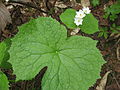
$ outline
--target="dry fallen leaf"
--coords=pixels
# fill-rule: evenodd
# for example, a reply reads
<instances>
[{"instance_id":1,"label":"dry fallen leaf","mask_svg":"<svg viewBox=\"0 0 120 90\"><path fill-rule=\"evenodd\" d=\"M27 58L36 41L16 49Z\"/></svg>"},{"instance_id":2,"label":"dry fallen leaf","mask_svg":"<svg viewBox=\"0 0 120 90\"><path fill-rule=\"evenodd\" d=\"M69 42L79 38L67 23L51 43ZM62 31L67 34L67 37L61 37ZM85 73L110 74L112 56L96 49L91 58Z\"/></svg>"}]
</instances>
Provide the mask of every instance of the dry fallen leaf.
<instances>
[{"instance_id":1,"label":"dry fallen leaf","mask_svg":"<svg viewBox=\"0 0 120 90\"><path fill-rule=\"evenodd\" d=\"M31 0L7 0L10 1L17 1L20 2L18 1L25 2L31 2Z\"/></svg>"},{"instance_id":2,"label":"dry fallen leaf","mask_svg":"<svg viewBox=\"0 0 120 90\"><path fill-rule=\"evenodd\" d=\"M77 28L73 30L70 34L72 35L76 35L80 30L80 28Z\"/></svg>"},{"instance_id":3,"label":"dry fallen leaf","mask_svg":"<svg viewBox=\"0 0 120 90\"><path fill-rule=\"evenodd\" d=\"M55 5L55 7L62 8L67 8L67 7L63 2L59 2L57 1Z\"/></svg>"},{"instance_id":4,"label":"dry fallen leaf","mask_svg":"<svg viewBox=\"0 0 120 90\"><path fill-rule=\"evenodd\" d=\"M19 5L20 6L24 6L21 4L26 3L31 3L33 1L29 0L9 0L9 3L15 6Z\"/></svg>"},{"instance_id":5,"label":"dry fallen leaf","mask_svg":"<svg viewBox=\"0 0 120 90\"><path fill-rule=\"evenodd\" d=\"M4 4L0 1L0 31L4 30L5 26L6 28L7 23L11 23L11 19L9 11L7 9Z\"/></svg>"},{"instance_id":6,"label":"dry fallen leaf","mask_svg":"<svg viewBox=\"0 0 120 90\"><path fill-rule=\"evenodd\" d=\"M83 7L87 7L90 6L90 1L88 0L81 0L81 4Z\"/></svg>"},{"instance_id":7,"label":"dry fallen leaf","mask_svg":"<svg viewBox=\"0 0 120 90\"><path fill-rule=\"evenodd\" d=\"M105 90L106 82L107 82L107 78L110 72L111 74L111 71L108 71L103 77L100 82L100 83L96 88L96 90Z\"/></svg>"},{"instance_id":8,"label":"dry fallen leaf","mask_svg":"<svg viewBox=\"0 0 120 90\"><path fill-rule=\"evenodd\" d=\"M27 2L31 2L31 0L19 0L17 1Z\"/></svg>"},{"instance_id":9,"label":"dry fallen leaf","mask_svg":"<svg viewBox=\"0 0 120 90\"><path fill-rule=\"evenodd\" d=\"M70 0L71 4L71 7L74 7L76 4L76 0Z\"/></svg>"}]
</instances>

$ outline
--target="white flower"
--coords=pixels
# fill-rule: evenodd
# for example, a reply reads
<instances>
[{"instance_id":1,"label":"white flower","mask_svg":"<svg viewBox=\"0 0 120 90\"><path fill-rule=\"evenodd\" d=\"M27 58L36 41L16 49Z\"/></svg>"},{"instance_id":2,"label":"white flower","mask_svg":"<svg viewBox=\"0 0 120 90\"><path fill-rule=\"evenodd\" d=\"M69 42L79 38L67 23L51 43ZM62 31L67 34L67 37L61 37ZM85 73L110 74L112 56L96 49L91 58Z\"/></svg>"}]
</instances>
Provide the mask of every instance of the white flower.
<instances>
[{"instance_id":1,"label":"white flower","mask_svg":"<svg viewBox=\"0 0 120 90\"><path fill-rule=\"evenodd\" d=\"M74 22L77 26L82 25L83 19L86 15L87 14L88 14L92 11L88 8L90 7L83 7L83 9L76 12L75 19L74 17Z\"/></svg>"},{"instance_id":2,"label":"white flower","mask_svg":"<svg viewBox=\"0 0 120 90\"><path fill-rule=\"evenodd\" d=\"M10 0L5 0L7 2Z\"/></svg>"},{"instance_id":3,"label":"white flower","mask_svg":"<svg viewBox=\"0 0 120 90\"><path fill-rule=\"evenodd\" d=\"M74 17L78 18L82 18L86 16L84 12L81 10L80 10L76 12L76 16Z\"/></svg>"},{"instance_id":4,"label":"white flower","mask_svg":"<svg viewBox=\"0 0 120 90\"><path fill-rule=\"evenodd\" d=\"M85 14L90 14L91 10L90 11L89 7L83 7L83 9L82 9Z\"/></svg>"},{"instance_id":5,"label":"white flower","mask_svg":"<svg viewBox=\"0 0 120 90\"><path fill-rule=\"evenodd\" d=\"M78 17L75 17L74 20L74 22L77 26L82 25L83 19Z\"/></svg>"}]
</instances>

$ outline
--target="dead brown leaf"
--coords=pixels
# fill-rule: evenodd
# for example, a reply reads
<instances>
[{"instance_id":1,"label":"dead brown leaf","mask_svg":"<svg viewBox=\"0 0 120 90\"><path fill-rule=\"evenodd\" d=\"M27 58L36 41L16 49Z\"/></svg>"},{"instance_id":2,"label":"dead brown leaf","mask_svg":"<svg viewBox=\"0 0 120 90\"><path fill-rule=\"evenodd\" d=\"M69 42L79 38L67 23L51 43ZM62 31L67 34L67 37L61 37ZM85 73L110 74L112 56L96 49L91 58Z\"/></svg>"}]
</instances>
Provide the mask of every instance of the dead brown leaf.
<instances>
[{"instance_id":1,"label":"dead brown leaf","mask_svg":"<svg viewBox=\"0 0 120 90\"><path fill-rule=\"evenodd\" d=\"M5 6L1 1L0 3L0 31L4 30L4 28L5 28L7 23L11 23L11 19L10 14L6 7Z\"/></svg>"},{"instance_id":2,"label":"dead brown leaf","mask_svg":"<svg viewBox=\"0 0 120 90\"><path fill-rule=\"evenodd\" d=\"M74 7L76 4L76 0L70 0L71 4L71 7Z\"/></svg>"},{"instance_id":3,"label":"dead brown leaf","mask_svg":"<svg viewBox=\"0 0 120 90\"><path fill-rule=\"evenodd\" d=\"M17 1L20 2L18 1L25 2L31 2L31 0L10 0L13 1Z\"/></svg>"},{"instance_id":4,"label":"dead brown leaf","mask_svg":"<svg viewBox=\"0 0 120 90\"><path fill-rule=\"evenodd\" d=\"M111 71L108 71L103 77L100 82L100 83L96 88L96 90L105 90L106 82L107 82L107 78L110 72L111 74Z\"/></svg>"},{"instance_id":5,"label":"dead brown leaf","mask_svg":"<svg viewBox=\"0 0 120 90\"><path fill-rule=\"evenodd\" d=\"M57 1L55 5L55 7L62 8L67 8L67 7L63 2L59 2Z\"/></svg>"},{"instance_id":6,"label":"dead brown leaf","mask_svg":"<svg viewBox=\"0 0 120 90\"><path fill-rule=\"evenodd\" d=\"M83 7L87 7L90 6L90 1L88 0L81 0L81 4Z\"/></svg>"}]
</instances>

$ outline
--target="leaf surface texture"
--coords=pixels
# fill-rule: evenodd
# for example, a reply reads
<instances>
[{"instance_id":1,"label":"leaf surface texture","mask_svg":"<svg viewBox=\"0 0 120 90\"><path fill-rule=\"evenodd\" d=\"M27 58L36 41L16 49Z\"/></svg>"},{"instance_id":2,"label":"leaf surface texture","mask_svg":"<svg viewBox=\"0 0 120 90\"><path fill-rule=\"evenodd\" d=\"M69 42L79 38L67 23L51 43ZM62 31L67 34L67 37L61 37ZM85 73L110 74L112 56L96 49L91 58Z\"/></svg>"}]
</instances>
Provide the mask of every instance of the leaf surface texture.
<instances>
[{"instance_id":1,"label":"leaf surface texture","mask_svg":"<svg viewBox=\"0 0 120 90\"><path fill-rule=\"evenodd\" d=\"M87 90L96 80L99 76L100 69L102 64L105 63L99 51L96 47L97 42L87 37L79 36L77 36L67 37L67 31L65 27L55 20L49 17L39 17L41 18L31 20L30 22L19 27L19 33L12 40L12 45L9 51L11 57L9 61L12 65L13 66L14 74L16 74L17 80L30 80L36 76L43 67L47 66L48 68L42 80L42 90Z\"/></svg>"},{"instance_id":2,"label":"leaf surface texture","mask_svg":"<svg viewBox=\"0 0 120 90\"><path fill-rule=\"evenodd\" d=\"M5 74L2 72L0 72L0 90L9 90L9 86L8 83L9 83L7 78Z\"/></svg>"}]
</instances>

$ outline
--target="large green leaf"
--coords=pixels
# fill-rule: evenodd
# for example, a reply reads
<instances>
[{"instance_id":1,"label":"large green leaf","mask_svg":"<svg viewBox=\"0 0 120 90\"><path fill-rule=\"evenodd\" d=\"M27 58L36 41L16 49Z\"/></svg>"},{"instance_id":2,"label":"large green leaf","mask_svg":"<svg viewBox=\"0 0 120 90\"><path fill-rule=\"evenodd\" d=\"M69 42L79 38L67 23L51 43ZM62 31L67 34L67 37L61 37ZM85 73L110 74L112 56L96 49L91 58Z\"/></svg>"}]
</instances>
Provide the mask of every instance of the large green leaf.
<instances>
[{"instance_id":1,"label":"large green leaf","mask_svg":"<svg viewBox=\"0 0 120 90\"><path fill-rule=\"evenodd\" d=\"M87 14L83 19L83 24L79 26L82 31L88 34L92 34L98 31L99 31L98 26L98 21L92 14L91 12L91 14ZM74 19L76 14L76 10L72 9L67 9L65 12L60 15L60 18L61 20L68 28L73 29L77 28L77 27L74 22Z\"/></svg>"},{"instance_id":2,"label":"large green leaf","mask_svg":"<svg viewBox=\"0 0 120 90\"><path fill-rule=\"evenodd\" d=\"M9 83L7 78L5 74L4 73L0 71L0 90L9 90L9 86L8 83Z\"/></svg>"},{"instance_id":3,"label":"large green leaf","mask_svg":"<svg viewBox=\"0 0 120 90\"><path fill-rule=\"evenodd\" d=\"M43 67L47 66L48 68L42 80L42 90L87 90L96 80L99 76L100 69L102 64L105 63L99 51L96 47L97 42L87 37L77 36L67 37L67 31L64 26L60 25L57 21L49 17L40 17L40 18L32 20L30 22L19 27L19 33L12 40L12 45L9 51L11 57L9 61L12 65L13 66L14 74L16 74L17 80L30 80L36 76Z\"/></svg>"},{"instance_id":4,"label":"large green leaf","mask_svg":"<svg viewBox=\"0 0 120 90\"><path fill-rule=\"evenodd\" d=\"M6 48L7 48L5 43L4 42L0 43L0 67L3 60L6 50Z\"/></svg>"},{"instance_id":5,"label":"large green leaf","mask_svg":"<svg viewBox=\"0 0 120 90\"><path fill-rule=\"evenodd\" d=\"M11 68L11 64L7 62L9 58L9 55L8 50L10 47L11 41L8 39L0 43L0 67L4 68L8 68L6 69Z\"/></svg>"}]
</instances>

